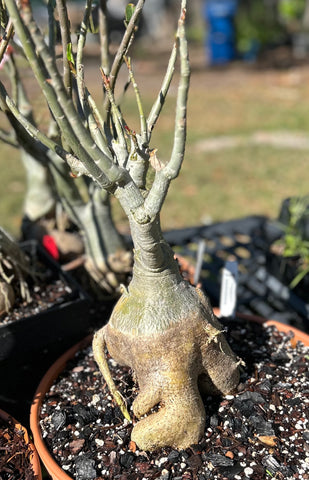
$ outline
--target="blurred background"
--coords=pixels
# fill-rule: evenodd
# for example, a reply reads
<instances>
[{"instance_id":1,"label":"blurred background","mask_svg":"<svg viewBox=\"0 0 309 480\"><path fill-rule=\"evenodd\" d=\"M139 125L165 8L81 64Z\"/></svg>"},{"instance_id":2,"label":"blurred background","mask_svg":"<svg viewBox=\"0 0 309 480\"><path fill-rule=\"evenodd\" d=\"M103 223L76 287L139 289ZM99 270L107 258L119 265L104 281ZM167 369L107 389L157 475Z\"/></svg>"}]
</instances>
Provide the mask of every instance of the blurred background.
<instances>
[{"instance_id":1,"label":"blurred background","mask_svg":"<svg viewBox=\"0 0 309 480\"><path fill-rule=\"evenodd\" d=\"M309 115L309 0L196 0L189 2L188 31L192 72L188 117L188 132L186 158L180 176L172 185L162 213L163 229L205 224L257 214L277 217L283 198L308 194ZM134 72L145 104L149 109L159 89L173 40L179 5L177 0L147 0L143 19L132 54ZM25 187L25 175L18 150L0 142L0 166L1 178L0 201L0 225L17 237L19 233ZM172 147L174 110L177 82L171 87L171 94L153 138L153 148L157 148L159 160L168 159ZM101 87L98 46L95 38L91 38L86 53L86 81L94 97L100 99ZM124 29L123 20L126 2L122 0L108 0L111 51L114 51ZM23 79L33 100L37 122L44 125L46 106L29 71L24 68ZM137 129L139 124L133 93L130 88L125 97L118 93L129 127ZM82 2L69 2L73 29L80 23ZM46 23L46 14L40 3L35 3L35 11L39 22L44 30ZM116 205L116 218L125 230L124 215ZM0 112L0 126L5 128L5 122ZM0 70L1 79L5 79L5 72Z\"/></svg>"}]
</instances>

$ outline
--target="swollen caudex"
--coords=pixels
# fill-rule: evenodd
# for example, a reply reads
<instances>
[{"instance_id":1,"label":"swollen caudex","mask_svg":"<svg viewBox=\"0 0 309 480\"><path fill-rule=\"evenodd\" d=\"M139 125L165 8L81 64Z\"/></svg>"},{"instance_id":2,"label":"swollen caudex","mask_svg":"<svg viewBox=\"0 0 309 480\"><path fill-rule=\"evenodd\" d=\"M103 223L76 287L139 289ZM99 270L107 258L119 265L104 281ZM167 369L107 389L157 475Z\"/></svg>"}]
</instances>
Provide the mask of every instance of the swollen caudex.
<instances>
[{"instance_id":1,"label":"swollen caudex","mask_svg":"<svg viewBox=\"0 0 309 480\"><path fill-rule=\"evenodd\" d=\"M164 297L174 304L180 291L191 300L185 308L183 302L176 321L174 310L173 321L168 324L160 319L161 331L143 333L140 327L156 323L153 318L150 323L149 316L159 312L163 315L162 300L158 311L155 296L148 299L143 290L144 305L136 297L136 291L130 287L115 308L110 321L98 334L96 338L103 337L109 352L117 363L131 367L136 376L139 388L139 393L133 404L134 415L138 418L146 416L135 424L132 433L132 438L140 449L149 450L165 446L181 449L199 441L205 429L205 412L200 392L228 394L238 385L239 377L237 360L228 346L219 323L214 316L210 307L202 292L182 281L180 290L171 281L170 288ZM138 319L135 330L131 322L129 333L127 316L134 318L132 309L136 309ZM99 346L94 340L94 356L98 359ZM161 408L154 413L150 413L158 404Z\"/></svg>"}]
</instances>

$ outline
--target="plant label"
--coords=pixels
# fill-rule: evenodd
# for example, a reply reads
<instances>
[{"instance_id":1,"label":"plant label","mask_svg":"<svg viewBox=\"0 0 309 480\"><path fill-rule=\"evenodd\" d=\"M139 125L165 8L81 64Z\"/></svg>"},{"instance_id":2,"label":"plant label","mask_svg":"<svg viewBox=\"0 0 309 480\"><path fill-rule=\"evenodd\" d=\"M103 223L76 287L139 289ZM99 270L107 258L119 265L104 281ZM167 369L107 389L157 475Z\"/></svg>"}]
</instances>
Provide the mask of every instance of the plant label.
<instances>
[{"instance_id":1,"label":"plant label","mask_svg":"<svg viewBox=\"0 0 309 480\"><path fill-rule=\"evenodd\" d=\"M226 262L222 272L222 276L220 296L220 317L234 317L235 315L237 299L237 293L238 271L238 264L236 260L231 260Z\"/></svg>"}]
</instances>

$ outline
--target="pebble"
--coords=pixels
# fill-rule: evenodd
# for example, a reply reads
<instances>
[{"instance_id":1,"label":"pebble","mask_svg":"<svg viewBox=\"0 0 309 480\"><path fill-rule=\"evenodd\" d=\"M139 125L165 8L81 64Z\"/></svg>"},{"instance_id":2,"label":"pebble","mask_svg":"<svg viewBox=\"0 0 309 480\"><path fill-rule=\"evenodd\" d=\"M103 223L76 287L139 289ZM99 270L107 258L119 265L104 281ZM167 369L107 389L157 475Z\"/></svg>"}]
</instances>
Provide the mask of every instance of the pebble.
<instances>
[{"instance_id":1,"label":"pebble","mask_svg":"<svg viewBox=\"0 0 309 480\"><path fill-rule=\"evenodd\" d=\"M254 473L254 470L250 467L246 467L244 470L245 475L250 476Z\"/></svg>"},{"instance_id":2,"label":"pebble","mask_svg":"<svg viewBox=\"0 0 309 480\"><path fill-rule=\"evenodd\" d=\"M95 467L95 461L89 458L85 455L78 457L77 458L75 462L76 474L76 479L79 480L93 480L97 475Z\"/></svg>"},{"instance_id":3,"label":"pebble","mask_svg":"<svg viewBox=\"0 0 309 480\"><path fill-rule=\"evenodd\" d=\"M163 469L161 472L160 480L168 480L170 475L169 471L167 469Z\"/></svg>"},{"instance_id":4,"label":"pebble","mask_svg":"<svg viewBox=\"0 0 309 480\"><path fill-rule=\"evenodd\" d=\"M165 462L169 459L167 457L163 457L155 461L155 464L159 467L165 463L167 463Z\"/></svg>"},{"instance_id":5,"label":"pebble","mask_svg":"<svg viewBox=\"0 0 309 480\"><path fill-rule=\"evenodd\" d=\"M104 445L104 441L101 439L97 439L99 438L95 439L95 443L99 446L103 446Z\"/></svg>"},{"instance_id":6,"label":"pebble","mask_svg":"<svg viewBox=\"0 0 309 480\"><path fill-rule=\"evenodd\" d=\"M52 423L56 430L60 430L62 426L64 426L66 422L66 415L65 413L60 411L56 411L51 417L51 423Z\"/></svg>"},{"instance_id":7,"label":"pebble","mask_svg":"<svg viewBox=\"0 0 309 480\"><path fill-rule=\"evenodd\" d=\"M92 400L92 404L95 405L101 401L100 396L98 394L94 394L96 395L93 395Z\"/></svg>"},{"instance_id":8,"label":"pebble","mask_svg":"<svg viewBox=\"0 0 309 480\"><path fill-rule=\"evenodd\" d=\"M169 453L168 457L168 461L171 463L175 463L179 458L180 454L178 451L174 450L173 450Z\"/></svg>"}]
</instances>

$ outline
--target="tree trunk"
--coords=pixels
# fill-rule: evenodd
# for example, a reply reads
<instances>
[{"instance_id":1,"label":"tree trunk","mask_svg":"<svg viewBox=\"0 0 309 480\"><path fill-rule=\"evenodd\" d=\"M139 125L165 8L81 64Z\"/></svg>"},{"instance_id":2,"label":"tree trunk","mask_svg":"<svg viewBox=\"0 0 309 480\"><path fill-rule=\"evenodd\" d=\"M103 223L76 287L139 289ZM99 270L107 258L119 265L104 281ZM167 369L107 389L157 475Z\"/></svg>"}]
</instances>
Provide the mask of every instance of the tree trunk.
<instances>
[{"instance_id":1,"label":"tree trunk","mask_svg":"<svg viewBox=\"0 0 309 480\"><path fill-rule=\"evenodd\" d=\"M124 240L116 228L112 216L110 201L110 195L106 192L96 188L87 203L79 210L80 230L83 237L85 247L86 257L85 267L91 276L102 289L110 294L117 292L119 285L126 282L127 274L132 270L132 255L125 244Z\"/></svg>"},{"instance_id":2,"label":"tree trunk","mask_svg":"<svg viewBox=\"0 0 309 480\"><path fill-rule=\"evenodd\" d=\"M130 220L134 247L134 267L132 281L116 305L108 324L96 334L94 341L94 354L98 363L105 342L111 355L119 364L130 366L135 373L139 387L139 393L133 404L134 415L139 418L147 415L134 426L132 437L140 449L149 450L165 446L182 449L200 440L205 428L205 410L200 394L201 390L212 393L228 393L236 387L239 381L238 364L223 335L221 326L213 314L211 306L202 291L192 286L182 278L172 251L162 236L158 218L152 222L142 225Z\"/></svg>"},{"instance_id":3,"label":"tree trunk","mask_svg":"<svg viewBox=\"0 0 309 480\"><path fill-rule=\"evenodd\" d=\"M27 187L24 202L24 213L31 221L35 221L49 214L55 208L56 200L56 195L52 188L52 183L50 178L50 174L47 167L41 164L28 153L21 148L21 158L25 168L27 177Z\"/></svg>"}]
</instances>

